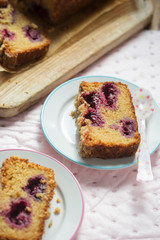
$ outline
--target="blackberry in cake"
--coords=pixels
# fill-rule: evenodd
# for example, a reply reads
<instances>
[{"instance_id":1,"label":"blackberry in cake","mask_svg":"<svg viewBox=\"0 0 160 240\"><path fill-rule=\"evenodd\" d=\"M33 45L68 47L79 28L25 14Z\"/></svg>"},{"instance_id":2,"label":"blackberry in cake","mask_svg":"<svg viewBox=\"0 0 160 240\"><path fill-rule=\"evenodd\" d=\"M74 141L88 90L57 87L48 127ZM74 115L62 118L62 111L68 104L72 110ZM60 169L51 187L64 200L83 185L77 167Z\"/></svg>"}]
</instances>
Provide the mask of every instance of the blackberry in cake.
<instances>
[{"instance_id":1,"label":"blackberry in cake","mask_svg":"<svg viewBox=\"0 0 160 240\"><path fill-rule=\"evenodd\" d=\"M140 141L140 135L138 131L138 126L131 94L126 84L122 84L121 82L85 82L83 81L80 85L78 94L75 101L75 105L77 112L77 117L76 121L80 135L79 148L80 146L80 155L85 158L115 158L126 157L131 156L135 154L138 148Z\"/></svg>"},{"instance_id":2,"label":"blackberry in cake","mask_svg":"<svg viewBox=\"0 0 160 240\"><path fill-rule=\"evenodd\" d=\"M1 183L0 194L0 239L7 240L22 240L26 239L35 240L41 240L44 232L45 220L48 215L48 211L51 201L53 197L56 184L53 170L30 162L26 159L22 159L18 157L12 156L10 158L5 160L2 166L0 179Z\"/></svg>"},{"instance_id":3,"label":"blackberry in cake","mask_svg":"<svg viewBox=\"0 0 160 240\"><path fill-rule=\"evenodd\" d=\"M5 68L9 70L14 70L22 66L27 63L34 61L44 56L48 50L50 44L50 40L39 30L38 26L33 23L26 17L16 9L12 5L6 1L8 3L5 5L0 3L0 64Z\"/></svg>"}]
</instances>

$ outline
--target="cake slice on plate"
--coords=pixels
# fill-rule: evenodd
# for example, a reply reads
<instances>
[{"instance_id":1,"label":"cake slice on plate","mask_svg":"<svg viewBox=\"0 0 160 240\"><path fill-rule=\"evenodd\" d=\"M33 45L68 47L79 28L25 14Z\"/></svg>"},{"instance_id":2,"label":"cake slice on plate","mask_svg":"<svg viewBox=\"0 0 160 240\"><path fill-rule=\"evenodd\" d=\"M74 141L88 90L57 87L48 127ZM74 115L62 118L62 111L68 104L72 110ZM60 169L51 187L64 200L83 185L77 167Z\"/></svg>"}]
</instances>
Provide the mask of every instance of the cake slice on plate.
<instances>
[{"instance_id":1,"label":"cake slice on plate","mask_svg":"<svg viewBox=\"0 0 160 240\"><path fill-rule=\"evenodd\" d=\"M45 223L45 219L47 218L49 206L51 201L53 197L56 184L53 170L30 162L26 159L22 159L11 155L10 159L6 159L2 165L1 174L0 202L0 239L7 240L22 240L26 239L33 240L41 240L44 232Z\"/></svg>"},{"instance_id":2,"label":"cake slice on plate","mask_svg":"<svg viewBox=\"0 0 160 240\"><path fill-rule=\"evenodd\" d=\"M126 157L131 156L135 154L138 148L140 141L140 135L138 131L138 126L134 106L132 100L131 94L126 84L122 84L121 82L82 82L79 88L79 92L76 98L75 104L77 111L77 118L76 120L80 135L80 140L79 144L80 148L80 155L85 158L113 158Z\"/></svg>"}]
</instances>

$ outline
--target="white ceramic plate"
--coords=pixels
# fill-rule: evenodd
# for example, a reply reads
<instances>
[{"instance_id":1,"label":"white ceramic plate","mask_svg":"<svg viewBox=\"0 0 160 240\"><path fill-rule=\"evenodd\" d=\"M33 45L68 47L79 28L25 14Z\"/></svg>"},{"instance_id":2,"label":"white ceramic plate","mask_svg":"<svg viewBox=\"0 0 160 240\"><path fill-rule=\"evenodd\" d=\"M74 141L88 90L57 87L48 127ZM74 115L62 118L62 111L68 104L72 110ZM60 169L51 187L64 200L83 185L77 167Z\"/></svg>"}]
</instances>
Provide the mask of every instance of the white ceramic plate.
<instances>
[{"instance_id":1,"label":"white ceramic plate","mask_svg":"<svg viewBox=\"0 0 160 240\"><path fill-rule=\"evenodd\" d=\"M54 170L57 186L54 197L51 203L51 214L50 219L46 220L45 233L43 236L43 240L52 240L50 239L59 240L66 240L73 239L77 233L82 222L83 217L84 213L84 202L81 189L79 183L70 171L63 165L56 160L48 156L41 153L25 150L2 150L0 153L0 168L2 164L4 159L8 158L13 155L29 159L29 161L43 166L48 167ZM56 207L60 207L61 211L59 215L54 215L54 211ZM53 226L48 227L51 219L53 220ZM57 198L60 198L61 202L59 203L56 202Z\"/></svg>"},{"instance_id":2,"label":"white ceramic plate","mask_svg":"<svg viewBox=\"0 0 160 240\"><path fill-rule=\"evenodd\" d=\"M91 82L95 81L102 82L110 81L121 82L127 84L131 92L132 93L140 88L139 87L127 81L120 79L111 77L103 76L90 76L88 77L83 77L72 79L66 82L55 89L46 99L42 108L41 115L41 126L44 134L46 138L53 148L66 158L78 164L89 167L97 169L115 169L127 167L137 163L137 154L133 157L124 158L116 159L110 159L106 160L94 158L90 159L84 159L80 157L78 145L79 137L75 121L70 115L72 111L75 111L74 102L79 88L79 84L83 81ZM159 124L160 114L160 110L158 106L154 100L155 106L155 110L147 122L147 139L149 147L150 155L154 152L159 145L160 141L160 131Z\"/></svg>"}]
</instances>

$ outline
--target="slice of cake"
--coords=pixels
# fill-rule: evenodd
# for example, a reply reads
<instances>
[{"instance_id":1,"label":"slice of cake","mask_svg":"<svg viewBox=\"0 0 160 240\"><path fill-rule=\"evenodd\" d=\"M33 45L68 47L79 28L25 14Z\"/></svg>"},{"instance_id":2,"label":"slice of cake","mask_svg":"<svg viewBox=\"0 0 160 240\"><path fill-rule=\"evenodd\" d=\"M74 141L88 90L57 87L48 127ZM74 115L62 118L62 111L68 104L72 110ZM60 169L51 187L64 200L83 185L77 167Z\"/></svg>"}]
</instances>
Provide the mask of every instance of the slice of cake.
<instances>
[{"instance_id":1,"label":"slice of cake","mask_svg":"<svg viewBox=\"0 0 160 240\"><path fill-rule=\"evenodd\" d=\"M37 164L31 163L26 159L21 159L21 158L12 156L4 161L1 171L1 178L0 201L0 239L7 240L7 239L12 240L41 240L44 232L45 220L48 215L48 210L49 206L54 194L54 190L56 186L53 169L48 168L44 167Z\"/></svg>"},{"instance_id":2,"label":"slice of cake","mask_svg":"<svg viewBox=\"0 0 160 240\"><path fill-rule=\"evenodd\" d=\"M81 82L79 89L79 93L76 99L75 104L77 111L77 118L76 120L80 135L80 140L79 144L80 148L80 155L85 158L115 158L131 156L135 154L138 148L140 141L140 135L138 131L138 127L134 106L132 102L131 94L129 90L126 85L119 82Z\"/></svg>"},{"instance_id":3,"label":"slice of cake","mask_svg":"<svg viewBox=\"0 0 160 240\"><path fill-rule=\"evenodd\" d=\"M9 3L5 5L0 5L0 64L5 68L10 70L14 70L23 65L27 63L38 59L44 56L48 50L50 41L45 35L41 33L37 26L16 9Z\"/></svg>"},{"instance_id":4,"label":"slice of cake","mask_svg":"<svg viewBox=\"0 0 160 240\"><path fill-rule=\"evenodd\" d=\"M16 2L16 4L24 10L26 11L29 9L36 13L44 19L44 21L49 21L55 24L61 22L69 16L76 13L78 11L79 11L88 5L96 1L94 0L66 0L68 1L63 0L59 1L60 0L12 0L12 2Z\"/></svg>"}]
</instances>

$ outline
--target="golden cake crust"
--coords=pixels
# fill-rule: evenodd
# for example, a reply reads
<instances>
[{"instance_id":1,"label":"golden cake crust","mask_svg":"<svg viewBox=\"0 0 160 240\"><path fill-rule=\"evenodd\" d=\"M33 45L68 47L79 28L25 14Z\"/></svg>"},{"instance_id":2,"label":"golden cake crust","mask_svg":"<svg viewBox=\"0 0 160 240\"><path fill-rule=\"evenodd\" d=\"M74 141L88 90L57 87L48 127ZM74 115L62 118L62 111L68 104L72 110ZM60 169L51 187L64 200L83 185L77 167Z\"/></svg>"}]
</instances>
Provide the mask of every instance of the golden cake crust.
<instances>
[{"instance_id":1,"label":"golden cake crust","mask_svg":"<svg viewBox=\"0 0 160 240\"><path fill-rule=\"evenodd\" d=\"M1 182L0 195L2 196L0 200L0 240L8 240L6 239L14 240L24 240L28 239L33 240L40 240L44 232L45 222L46 217L47 219L48 213L48 209L50 205L50 201L52 200L54 194L54 190L56 186L53 170L28 161L28 159L22 159L15 156L11 156L10 159L6 159L3 164L1 171L1 176L0 178ZM32 218L31 223L27 227L20 229L10 227L8 223L4 219L2 215L3 210L9 206L11 201L15 201L21 198L23 198L30 202L32 210ZM27 192L22 189L22 187L26 186L28 179L38 175L44 175L45 179L47 185L46 192L42 194L40 201L36 201L31 197L29 196Z\"/></svg>"},{"instance_id":2,"label":"golden cake crust","mask_svg":"<svg viewBox=\"0 0 160 240\"><path fill-rule=\"evenodd\" d=\"M91 107L89 103L84 99L83 94L88 94L94 92L101 92L102 86L107 83L95 82L85 82L83 81L80 85L78 94L75 101L75 106L77 110L77 117L76 121L80 135L80 140L79 144L80 148L80 155L85 158L104 158L102 159L111 158L115 158L131 156L135 154L138 148L140 141L140 135L138 131L138 125L135 113L135 109L132 101L132 97L130 92L126 84L110 82L108 84L115 84L120 93L117 98L116 109L112 109L105 106L105 104L101 104L100 110L102 118L105 120L104 126L93 126L91 120L84 117L86 113ZM121 128L122 128L123 121L130 121L134 121L135 129L133 137L123 136Z\"/></svg>"}]
</instances>

